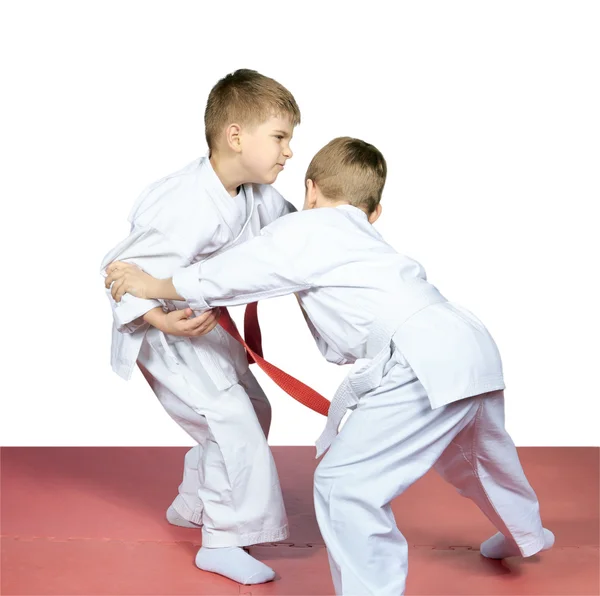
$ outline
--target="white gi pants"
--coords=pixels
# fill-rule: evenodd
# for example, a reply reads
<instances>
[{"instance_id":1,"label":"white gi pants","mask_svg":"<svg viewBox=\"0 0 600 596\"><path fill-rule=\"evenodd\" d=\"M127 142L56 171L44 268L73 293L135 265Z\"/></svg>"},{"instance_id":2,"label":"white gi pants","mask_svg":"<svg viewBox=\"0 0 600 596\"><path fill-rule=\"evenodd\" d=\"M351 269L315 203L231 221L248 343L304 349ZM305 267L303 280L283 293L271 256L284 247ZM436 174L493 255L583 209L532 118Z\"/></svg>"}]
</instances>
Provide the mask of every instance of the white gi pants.
<instances>
[{"instance_id":1,"label":"white gi pants","mask_svg":"<svg viewBox=\"0 0 600 596\"><path fill-rule=\"evenodd\" d=\"M178 338L168 337L168 346L159 340L159 331L153 328L148 331L138 357L138 365L165 410L198 444L185 455L183 480L173 506L180 515L189 521L202 524L202 545L212 547L241 546L283 540L288 536L288 525L275 464L266 437L270 424L270 404L249 369L240 376L240 380L224 391L219 391L201 366L191 344Z\"/></svg>"},{"instance_id":2,"label":"white gi pants","mask_svg":"<svg viewBox=\"0 0 600 596\"><path fill-rule=\"evenodd\" d=\"M496 528L516 544L523 556L531 556L543 548L544 540L537 499L524 474L514 445L504 426L504 398L502 390L460 400L435 409L431 408L426 392L410 368L392 360L387 364L382 385L362 398L319 465L315 474L315 505L317 520L327 548L336 594L356 595L397 596L404 593L408 565L406 540L396 526L390 502L433 467L464 496L473 500Z\"/></svg>"}]
</instances>

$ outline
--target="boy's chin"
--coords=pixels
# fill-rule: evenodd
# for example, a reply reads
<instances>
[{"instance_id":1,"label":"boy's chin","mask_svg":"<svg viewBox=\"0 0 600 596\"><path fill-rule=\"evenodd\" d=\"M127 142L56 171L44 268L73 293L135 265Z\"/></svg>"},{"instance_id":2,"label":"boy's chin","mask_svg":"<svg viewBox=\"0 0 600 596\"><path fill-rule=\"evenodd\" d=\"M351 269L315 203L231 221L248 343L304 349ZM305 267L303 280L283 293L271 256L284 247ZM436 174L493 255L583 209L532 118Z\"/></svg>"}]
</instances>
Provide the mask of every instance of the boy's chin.
<instances>
[{"instance_id":1,"label":"boy's chin","mask_svg":"<svg viewBox=\"0 0 600 596\"><path fill-rule=\"evenodd\" d=\"M257 174L248 177L249 179L244 183L255 184L270 184L274 183L278 176L279 172L270 171L263 174Z\"/></svg>"},{"instance_id":2,"label":"boy's chin","mask_svg":"<svg viewBox=\"0 0 600 596\"><path fill-rule=\"evenodd\" d=\"M272 172L265 175L263 183L266 184L273 184L276 180L278 176L279 172Z\"/></svg>"}]
</instances>

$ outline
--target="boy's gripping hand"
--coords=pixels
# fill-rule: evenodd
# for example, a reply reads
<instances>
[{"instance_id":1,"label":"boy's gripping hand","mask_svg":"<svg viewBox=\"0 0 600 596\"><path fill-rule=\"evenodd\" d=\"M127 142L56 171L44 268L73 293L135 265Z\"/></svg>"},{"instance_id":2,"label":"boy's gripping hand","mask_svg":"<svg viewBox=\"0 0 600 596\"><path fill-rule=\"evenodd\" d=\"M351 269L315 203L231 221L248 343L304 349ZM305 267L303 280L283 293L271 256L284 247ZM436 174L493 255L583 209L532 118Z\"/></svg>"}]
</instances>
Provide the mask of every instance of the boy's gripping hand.
<instances>
[{"instance_id":1,"label":"boy's gripping hand","mask_svg":"<svg viewBox=\"0 0 600 596\"><path fill-rule=\"evenodd\" d=\"M107 275L105 279L105 287L110 288L111 294L115 302L120 302L124 294L127 293L138 298L145 299L166 299L183 301L185 299L178 295L171 278L165 279L158 279L146 273L136 265L118 261L114 261L106 267L105 271Z\"/></svg>"},{"instance_id":2,"label":"boy's gripping hand","mask_svg":"<svg viewBox=\"0 0 600 596\"><path fill-rule=\"evenodd\" d=\"M158 298L161 296L156 295L156 285L159 280L146 273L141 269L133 264L116 261L106 267L105 287L110 288L112 297L116 302L120 302L123 295L127 293L142 299Z\"/></svg>"},{"instance_id":3,"label":"boy's gripping hand","mask_svg":"<svg viewBox=\"0 0 600 596\"><path fill-rule=\"evenodd\" d=\"M196 337L204 335L210 332L217 326L220 314L219 309L208 311L196 317L191 318L193 314L192 309L188 308L165 313L159 307L150 311L144 316L144 320L166 334L188 337Z\"/></svg>"}]
</instances>

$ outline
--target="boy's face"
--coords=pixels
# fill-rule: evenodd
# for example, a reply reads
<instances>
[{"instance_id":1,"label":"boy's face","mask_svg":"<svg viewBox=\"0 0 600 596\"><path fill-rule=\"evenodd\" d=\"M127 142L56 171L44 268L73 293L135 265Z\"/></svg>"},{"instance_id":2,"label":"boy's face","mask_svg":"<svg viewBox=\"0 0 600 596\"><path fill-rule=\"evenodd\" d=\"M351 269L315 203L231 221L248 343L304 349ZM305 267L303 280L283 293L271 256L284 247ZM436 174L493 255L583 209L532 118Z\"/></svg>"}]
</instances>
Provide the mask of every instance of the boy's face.
<instances>
[{"instance_id":1,"label":"boy's face","mask_svg":"<svg viewBox=\"0 0 600 596\"><path fill-rule=\"evenodd\" d=\"M266 184L272 184L283 169L286 161L293 156L290 146L293 133L293 126L287 117L274 116L265 122L251 129L242 130L240 134L241 146L240 158L247 175L248 182Z\"/></svg>"}]
</instances>

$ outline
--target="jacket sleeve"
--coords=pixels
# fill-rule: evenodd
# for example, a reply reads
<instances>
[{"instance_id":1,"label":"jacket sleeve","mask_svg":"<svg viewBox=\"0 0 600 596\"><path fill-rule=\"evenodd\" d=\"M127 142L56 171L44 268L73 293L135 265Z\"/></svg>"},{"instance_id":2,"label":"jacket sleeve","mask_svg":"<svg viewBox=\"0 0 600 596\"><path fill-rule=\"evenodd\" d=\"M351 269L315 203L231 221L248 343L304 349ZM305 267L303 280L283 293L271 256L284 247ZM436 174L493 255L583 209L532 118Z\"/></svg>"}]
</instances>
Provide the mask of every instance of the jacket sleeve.
<instances>
[{"instance_id":1,"label":"jacket sleeve","mask_svg":"<svg viewBox=\"0 0 600 596\"><path fill-rule=\"evenodd\" d=\"M203 311L218 306L230 306L249 303L257 300L286 295L320 287L322 281L333 278L331 273L346 262L344 251L324 250L319 241L322 235L314 228L312 214L304 212L277 221L261 230L262 234L224 253L175 272L172 280L178 294L184 298L194 311ZM309 329L323 356L330 362L340 365L350 363L319 334L307 315L305 315Z\"/></svg>"},{"instance_id":2,"label":"jacket sleeve","mask_svg":"<svg viewBox=\"0 0 600 596\"><path fill-rule=\"evenodd\" d=\"M307 226L289 225L289 219L300 218L302 214L293 214L262 229L260 235L220 254L186 268L177 270L173 276L173 283L178 294L186 299L194 311L204 311L217 306L232 306L288 294L318 286L319 275L333 265L327 256L319 253L318 246L312 241L314 234L305 233Z\"/></svg>"}]
</instances>

